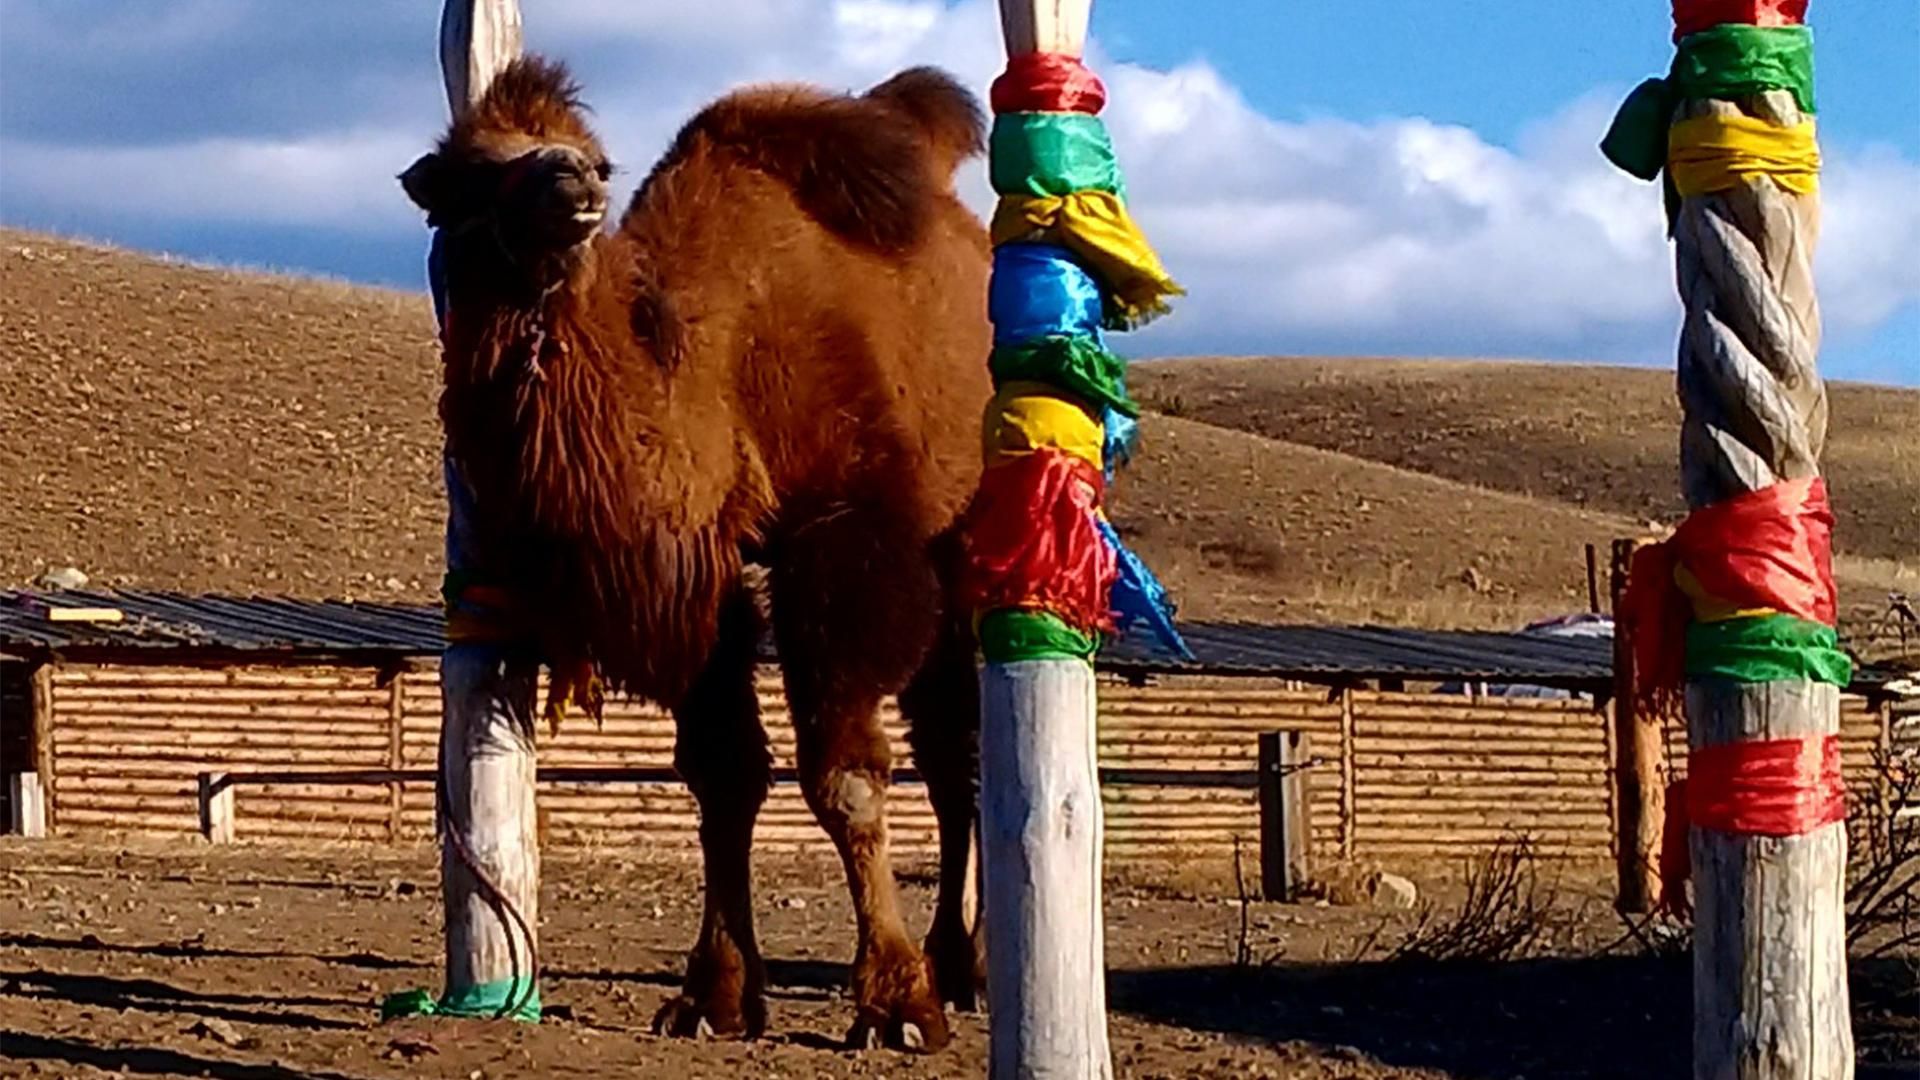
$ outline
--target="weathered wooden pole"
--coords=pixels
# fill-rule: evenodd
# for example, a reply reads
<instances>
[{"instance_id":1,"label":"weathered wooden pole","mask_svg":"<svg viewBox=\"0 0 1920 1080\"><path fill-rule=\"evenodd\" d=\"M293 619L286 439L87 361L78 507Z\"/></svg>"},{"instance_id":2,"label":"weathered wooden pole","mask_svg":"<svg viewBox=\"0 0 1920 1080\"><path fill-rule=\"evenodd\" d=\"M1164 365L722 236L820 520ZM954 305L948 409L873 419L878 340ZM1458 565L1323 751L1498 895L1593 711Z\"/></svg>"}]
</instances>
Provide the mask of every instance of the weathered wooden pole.
<instances>
[{"instance_id":1,"label":"weathered wooden pole","mask_svg":"<svg viewBox=\"0 0 1920 1080\"><path fill-rule=\"evenodd\" d=\"M1105 480L1126 453L1136 409L1126 395L1123 362L1107 349L1101 331L1131 327L1160 312L1175 287L1126 214L1123 187L1100 113L1105 89L1080 62L1091 0L1000 0L1009 67L993 87L992 181L1001 201L993 222L994 269L989 308L996 328L991 370L998 391L984 421L985 471L969 524L968 596L980 616L982 671L982 838L990 1018L990 1076L998 1080L1093 1080L1112 1076L1106 1024L1101 896L1102 812L1096 760L1096 692L1090 660L1114 620L1143 622L1179 648L1159 586L1122 545L1100 512Z\"/></svg>"},{"instance_id":2,"label":"weathered wooden pole","mask_svg":"<svg viewBox=\"0 0 1920 1080\"><path fill-rule=\"evenodd\" d=\"M1664 815L1665 717L1648 714L1641 709L1634 673L1632 624L1623 612L1633 555L1641 543L1625 538L1612 544L1611 593L1614 616L1614 673L1612 701L1615 749L1614 800L1616 810L1617 910L1627 914L1645 914L1653 911L1661 893L1658 870Z\"/></svg>"},{"instance_id":3,"label":"weathered wooden pole","mask_svg":"<svg viewBox=\"0 0 1920 1080\"><path fill-rule=\"evenodd\" d=\"M1817 234L1819 156L1815 139L1811 35L1803 24L1807 0L1675 0L1677 56L1671 76L1638 89L1605 144L1611 157L1642 175L1664 169L1685 318L1679 351L1682 481L1692 513L1673 538L1639 553L1632 598L1643 701L1684 685L1691 746L1684 799L1695 893L1693 1072L1701 1080L1832 1080L1853 1075L1844 932L1845 810L1837 734L1839 694L1852 674L1833 630L1838 604L1831 572L1831 514L1818 467L1827 429L1827 394L1815 366L1821 330L1811 263Z\"/></svg>"},{"instance_id":4,"label":"weathered wooden pole","mask_svg":"<svg viewBox=\"0 0 1920 1080\"><path fill-rule=\"evenodd\" d=\"M443 470L448 488L448 641L441 667L443 709L436 802L444 901L445 985L438 999L417 991L388 998L384 1011L387 1016L422 1014L539 1021L537 942L539 865L535 803L535 702L538 666L532 651L516 637L510 599L487 587L470 538L474 512L457 463L449 457ZM440 59L449 106L456 118L482 96L493 78L520 54L520 17L516 0L446 0L441 20ZM444 326L447 304L437 235L428 265L436 315Z\"/></svg>"}]
</instances>

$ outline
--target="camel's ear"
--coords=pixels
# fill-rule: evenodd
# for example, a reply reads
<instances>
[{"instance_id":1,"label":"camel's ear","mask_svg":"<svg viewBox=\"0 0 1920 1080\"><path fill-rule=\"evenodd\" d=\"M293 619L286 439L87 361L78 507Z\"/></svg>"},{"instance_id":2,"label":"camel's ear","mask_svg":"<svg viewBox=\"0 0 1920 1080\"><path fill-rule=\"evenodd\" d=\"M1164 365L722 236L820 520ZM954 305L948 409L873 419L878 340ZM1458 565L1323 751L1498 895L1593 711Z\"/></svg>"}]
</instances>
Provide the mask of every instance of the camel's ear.
<instances>
[{"instance_id":1,"label":"camel's ear","mask_svg":"<svg viewBox=\"0 0 1920 1080\"><path fill-rule=\"evenodd\" d=\"M447 204L449 175L450 171L439 153L428 153L407 168L398 178L408 197L429 214L429 221Z\"/></svg>"}]
</instances>

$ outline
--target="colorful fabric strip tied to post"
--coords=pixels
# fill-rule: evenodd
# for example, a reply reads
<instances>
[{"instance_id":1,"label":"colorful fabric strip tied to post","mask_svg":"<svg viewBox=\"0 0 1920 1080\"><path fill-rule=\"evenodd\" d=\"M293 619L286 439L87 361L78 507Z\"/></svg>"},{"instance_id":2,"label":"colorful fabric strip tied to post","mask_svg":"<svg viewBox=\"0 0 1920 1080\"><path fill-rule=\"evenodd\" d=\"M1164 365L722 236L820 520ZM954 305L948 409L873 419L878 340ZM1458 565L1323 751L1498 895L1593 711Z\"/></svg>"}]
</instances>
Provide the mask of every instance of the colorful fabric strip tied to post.
<instances>
[{"instance_id":1,"label":"colorful fabric strip tied to post","mask_svg":"<svg viewBox=\"0 0 1920 1080\"><path fill-rule=\"evenodd\" d=\"M1624 102L1601 143L1602 153L1619 168L1645 181L1665 179L1671 222L1678 198L1727 190L1753 178L1768 177L1787 190L1803 194L1812 192L1820 165L1812 119L1816 114L1812 33L1801 22L1806 4L1770 7L1780 17L1757 23L1721 16L1762 4L1676 4L1676 22L1689 30L1678 37L1675 60L1667 77L1645 80ZM1781 128L1759 119L1717 113L1676 122L1678 112L1687 101L1739 101L1770 91L1790 92L1805 121Z\"/></svg>"},{"instance_id":2,"label":"colorful fabric strip tied to post","mask_svg":"<svg viewBox=\"0 0 1920 1080\"><path fill-rule=\"evenodd\" d=\"M1674 713L1686 678L1709 678L1751 683L1797 680L1843 686L1852 680L1852 661L1839 647L1835 626L1838 608L1831 556L1832 515L1823 480L1817 477L1783 482L1694 511L1669 539L1636 552L1621 613L1632 637L1639 709L1650 717ZM1746 835L1797 835L1844 818L1844 790L1839 777L1837 743L1813 736L1798 739L1734 742L1691 752L1686 780L1670 788L1661 865L1665 903L1683 909L1688 825Z\"/></svg>"},{"instance_id":3,"label":"colorful fabric strip tied to post","mask_svg":"<svg viewBox=\"0 0 1920 1080\"><path fill-rule=\"evenodd\" d=\"M1687 36L1724 24L1741 24L1763 27L1796 26L1805 22L1810 0L1674 0L1672 7L1676 41Z\"/></svg>"},{"instance_id":4,"label":"colorful fabric strip tied to post","mask_svg":"<svg viewBox=\"0 0 1920 1080\"><path fill-rule=\"evenodd\" d=\"M1021 55L1010 60L1006 70L991 85L990 100L992 111L998 115L1026 112L1075 112L1096 116L1104 107L1107 93L1103 84L1076 56L1042 52Z\"/></svg>"},{"instance_id":5,"label":"colorful fabric strip tied to post","mask_svg":"<svg viewBox=\"0 0 1920 1080\"><path fill-rule=\"evenodd\" d=\"M1762 120L1714 113L1681 121L1671 126L1668 167L1676 190L1683 198L1733 189L1752 177L1769 177L1783 189L1803 196L1817 192L1821 159L1815 136L1815 124L1811 120L1786 128Z\"/></svg>"},{"instance_id":6,"label":"colorful fabric strip tied to post","mask_svg":"<svg viewBox=\"0 0 1920 1080\"><path fill-rule=\"evenodd\" d=\"M465 1019L510 1019L525 1023L538 1023L542 1016L542 1005L538 988L529 979L518 977L458 990L437 998L425 989L402 991L386 996L381 1005L382 1022L413 1016L435 1016Z\"/></svg>"},{"instance_id":7,"label":"colorful fabric strip tied to post","mask_svg":"<svg viewBox=\"0 0 1920 1080\"><path fill-rule=\"evenodd\" d=\"M995 245L1029 242L1049 243L1067 248L1100 282L1106 291L1105 324L1111 330L1135 329L1170 310L1167 299L1185 292L1169 275L1116 194L1104 191L1078 191L1062 196L1009 195L1001 197L990 228Z\"/></svg>"},{"instance_id":8,"label":"colorful fabric strip tied to post","mask_svg":"<svg viewBox=\"0 0 1920 1080\"><path fill-rule=\"evenodd\" d=\"M1103 331L1136 327L1166 310L1166 298L1180 292L1125 210L1125 184L1099 113L1106 90L1076 57L1042 52L1014 58L992 89L995 118L990 145L990 179L1002 199L991 230L995 251L988 307L995 338L989 366L996 389L982 424L983 476L964 528L968 556L961 592L974 608L982 653L991 664L1048 659L1092 660L1106 632L1144 626L1170 652L1191 657L1175 626L1168 593L1106 519L1101 505L1106 483L1133 454L1139 410L1125 388L1125 362L1107 347Z\"/></svg>"},{"instance_id":9,"label":"colorful fabric strip tied to post","mask_svg":"<svg viewBox=\"0 0 1920 1080\"><path fill-rule=\"evenodd\" d=\"M1064 196L1077 191L1099 191L1125 199L1125 187L1106 128L1099 118L1079 113L1015 113L996 117L990 139L990 180L999 195Z\"/></svg>"}]
</instances>

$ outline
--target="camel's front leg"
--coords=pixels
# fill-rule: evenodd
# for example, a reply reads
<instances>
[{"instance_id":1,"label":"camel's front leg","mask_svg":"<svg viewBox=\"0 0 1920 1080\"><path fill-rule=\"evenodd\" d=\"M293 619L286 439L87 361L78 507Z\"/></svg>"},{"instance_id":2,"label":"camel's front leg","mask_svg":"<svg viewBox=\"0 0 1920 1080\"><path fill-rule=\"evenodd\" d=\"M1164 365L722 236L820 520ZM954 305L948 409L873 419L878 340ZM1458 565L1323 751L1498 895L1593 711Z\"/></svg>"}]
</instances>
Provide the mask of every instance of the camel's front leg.
<instances>
[{"instance_id":1,"label":"camel's front leg","mask_svg":"<svg viewBox=\"0 0 1920 1080\"><path fill-rule=\"evenodd\" d=\"M758 628L751 600L743 591L728 602L715 651L688 696L674 710L677 725L676 766L698 801L705 877L705 908L700 934L690 954L683 993L663 1005L653 1021L656 1033L688 1037L704 1034L758 1036L766 1029L765 972L754 934L751 887L750 855L755 821L770 784L770 759L753 683Z\"/></svg>"}]
</instances>

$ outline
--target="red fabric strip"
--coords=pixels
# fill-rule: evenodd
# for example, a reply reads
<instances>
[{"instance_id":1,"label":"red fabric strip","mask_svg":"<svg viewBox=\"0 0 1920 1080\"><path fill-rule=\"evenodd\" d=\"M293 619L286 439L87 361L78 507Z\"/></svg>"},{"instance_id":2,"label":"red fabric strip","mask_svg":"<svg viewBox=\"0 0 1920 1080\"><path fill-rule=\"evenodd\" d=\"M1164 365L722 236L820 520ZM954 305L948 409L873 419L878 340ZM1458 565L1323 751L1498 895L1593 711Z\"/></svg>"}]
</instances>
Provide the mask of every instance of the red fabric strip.
<instances>
[{"instance_id":1,"label":"red fabric strip","mask_svg":"<svg viewBox=\"0 0 1920 1080\"><path fill-rule=\"evenodd\" d=\"M1076 57L1054 53L1029 53L1011 59L1005 72L992 83L990 94L991 107L996 114L1024 112L1075 112L1097 115L1105 105L1106 93L1103 83Z\"/></svg>"},{"instance_id":2,"label":"red fabric strip","mask_svg":"<svg viewBox=\"0 0 1920 1080\"><path fill-rule=\"evenodd\" d=\"M960 586L962 597L976 613L1024 606L1044 608L1081 630L1111 630L1110 593L1117 574L1117 557L1098 529L1094 513L1105 487L1101 471L1082 459L1056 450L1042 450L986 470L964 525L967 559Z\"/></svg>"},{"instance_id":3,"label":"red fabric strip","mask_svg":"<svg viewBox=\"0 0 1920 1080\"><path fill-rule=\"evenodd\" d=\"M1689 826L1742 836L1784 837L1802 835L1845 820L1847 813L1840 739L1835 735L1727 743L1690 752L1687 777L1668 786L1660 864L1662 903L1681 916L1687 913L1684 886L1690 874Z\"/></svg>"},{"instance_id":4,"label":"red fabric strip","mask_svg":"<svg viewBox=\"0 0 1920 1080\"><path fill-rule=\"evenodd\" d=\"M1846 819L1846 808L1839 736L1835 735L1729 743L1690 752L1686 790L1687 817L1693 826L1737 835L1781 837L1801 835Z\"/></svg>"},{"instance_id":5,"label":"red fabric strip","mask_svg":"<svg viewBox=\"0 0 1920 1080\"><path fill-rule=\"evenodd\" d=\"M1643 707L1655 715L1670 707L1684 680L1684 640L1692 606L1673 580L1676 567L1685 565L1709 595L1741 609L1771 609L1833 627L1837 618L1837 591L1832 572L1831 539L1833 519L1823 478L1784 482L1694 511L1669 540L1639 549L1634 559L1621 611L1634 645L1635 683Z\"/></svg>"},{"instance_id":6,"label":"red fabric strip","mask_svg":"<svg viewBox=\"0 0 1920 1080\"><path fill-rule=\"evenodd\" d=\"M1724 24L1744 24L1765 27L1774 27L1800 25L1805 23L1809 0L1673 0L1673 15L1675 30L1674 40Z\"/></svg>"}]
</instances>

